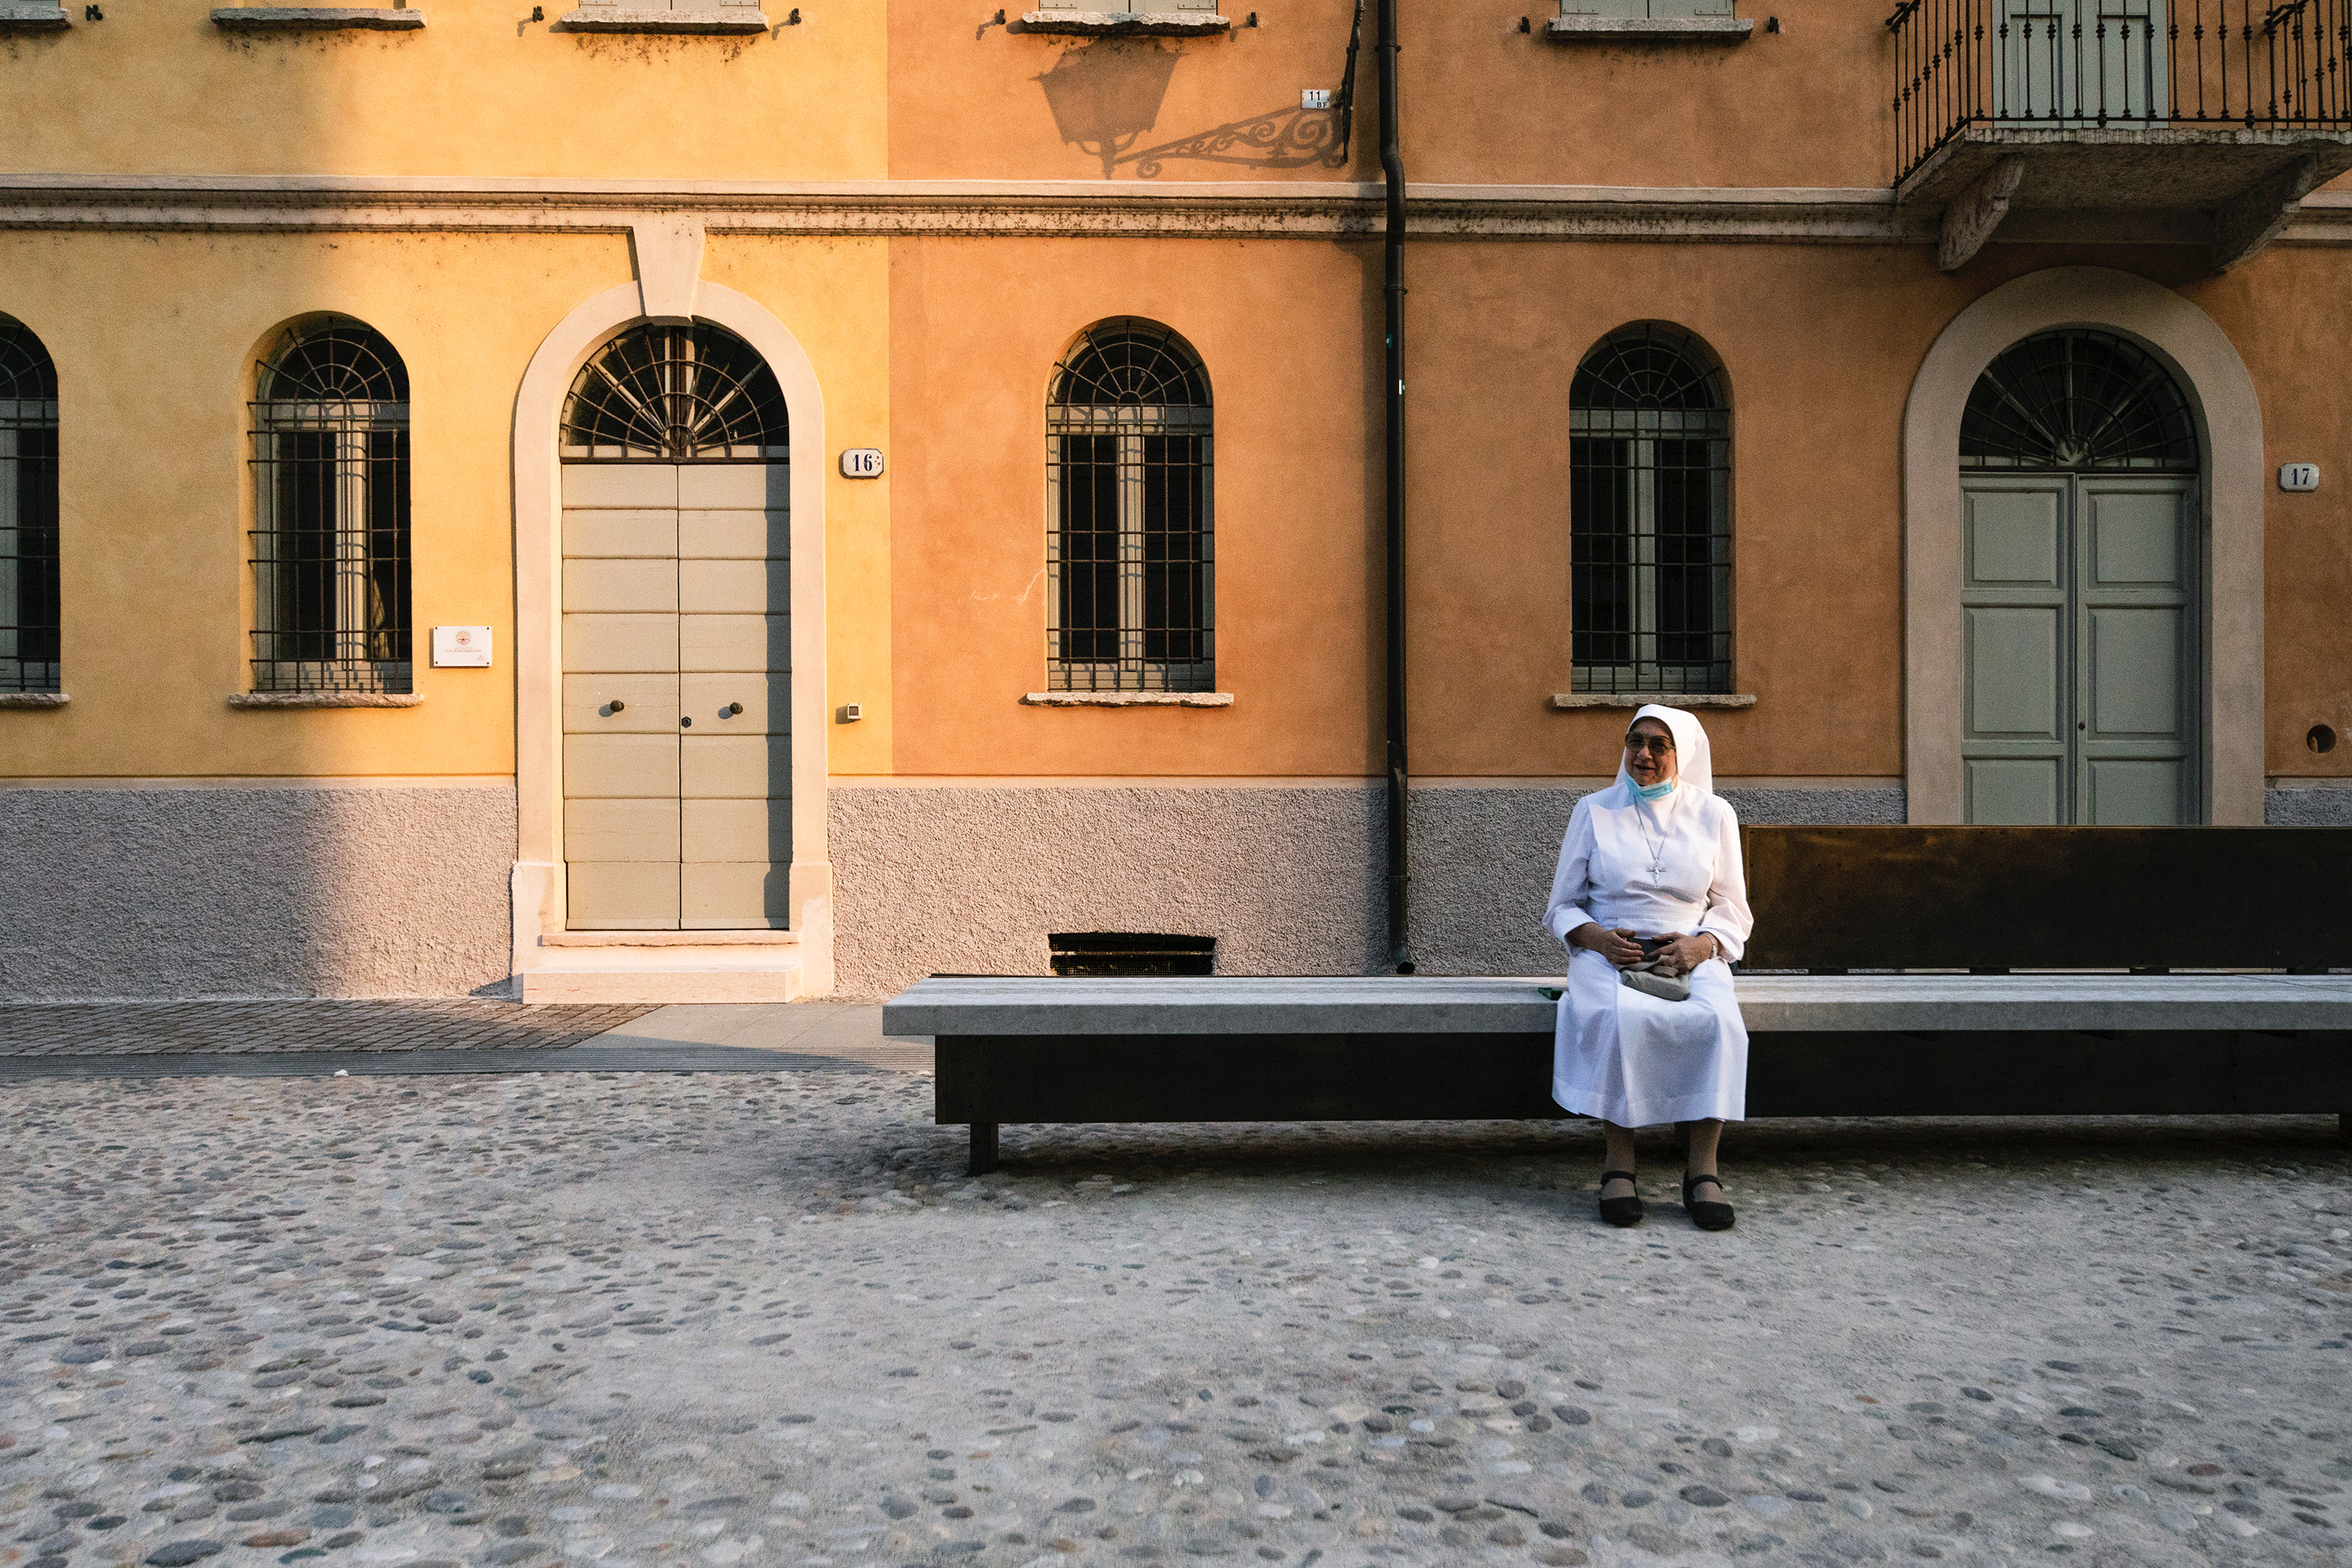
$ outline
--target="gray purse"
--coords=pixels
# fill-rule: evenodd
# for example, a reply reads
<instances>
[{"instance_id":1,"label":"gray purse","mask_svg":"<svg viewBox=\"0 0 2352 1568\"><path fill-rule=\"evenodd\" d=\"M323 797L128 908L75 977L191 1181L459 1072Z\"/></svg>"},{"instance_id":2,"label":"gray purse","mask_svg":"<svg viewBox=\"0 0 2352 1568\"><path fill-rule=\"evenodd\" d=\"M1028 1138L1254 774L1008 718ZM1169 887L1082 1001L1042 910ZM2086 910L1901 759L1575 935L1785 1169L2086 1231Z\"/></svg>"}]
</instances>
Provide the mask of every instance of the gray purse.
<instances>
[{"instance_id":1,"label":"gray purse","mask_svg":"<svg viewBox=\"0 0 2352 1568\"><path fill-rule=\"evenodd\" d=\"M1668 1002L1686 1001L1692 993L1686 978L1654 973L1644 967L1621 972L1621 982L1625 986Z\"/></svg>"},{"instance_id":2,"label":"gray purse","mask_svg":"<svg viewBox=\"0 0 2352 1568\"><path fill-rule=\"evenodd\" d=\"M1678 1002L1689 999L1691 990L1686 977L1665 974L1655 971L1658 956L1671 938L1642 938L1644 955L1643 962L1632 968L1621 971L1621 984L1664 1001Z\"/></svg>"}]
</instances>

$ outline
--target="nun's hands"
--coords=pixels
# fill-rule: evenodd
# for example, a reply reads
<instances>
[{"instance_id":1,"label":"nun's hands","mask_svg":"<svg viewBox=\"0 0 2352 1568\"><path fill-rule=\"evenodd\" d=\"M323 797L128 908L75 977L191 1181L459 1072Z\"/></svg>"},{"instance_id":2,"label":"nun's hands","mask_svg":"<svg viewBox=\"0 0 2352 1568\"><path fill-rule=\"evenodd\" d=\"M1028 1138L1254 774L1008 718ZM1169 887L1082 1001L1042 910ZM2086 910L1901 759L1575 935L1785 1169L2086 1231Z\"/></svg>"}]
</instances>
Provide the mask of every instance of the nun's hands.
<instances>
[{"instance_id":1,"label":"nun's hands","mask_svg":"<svg viewBox=\"0 0 2352 1568\"><path fill-rule=\"evenodd\" d=\"M1686 974L1701 963L1718 955L1718 945L1710 935L1703 934L1677 935L1658 953L1663 967L1675 975Z\"/></svg>"},{"instance_id":2,"label":"nun's hands","mask_svg":"<svg viewBox=\"0 0 2352 1568\"><path fill-rule=\"evenodd\" d=\"M1589 922L1570 932L1567 940L1571 946L1586 948L1596 952L1620 969L1630 968L1643 961L1643 952L1636 933L1629 929L1608 930L1596 922Z\"/></svg>"}]
</instances>

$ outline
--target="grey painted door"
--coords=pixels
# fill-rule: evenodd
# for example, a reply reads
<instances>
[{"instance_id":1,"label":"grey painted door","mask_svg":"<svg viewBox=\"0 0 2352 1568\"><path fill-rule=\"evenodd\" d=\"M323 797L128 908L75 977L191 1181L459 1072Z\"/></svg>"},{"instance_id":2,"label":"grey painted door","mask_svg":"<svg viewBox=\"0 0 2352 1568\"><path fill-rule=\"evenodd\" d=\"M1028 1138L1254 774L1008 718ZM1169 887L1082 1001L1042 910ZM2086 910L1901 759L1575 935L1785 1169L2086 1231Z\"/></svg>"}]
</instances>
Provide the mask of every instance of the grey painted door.
<instances>
[{"instance_id":1,"label":"grey painted door","mask_svg":"<svg viewBox=\"0 0 2352 1568\"><path fill-rule=\"evenodd\" d=\"M1967 821L1990 824L2174 825L2200 821L2196 481L2173 476L1971 475L1963 478L1965 682L1963 756Z\"/></svg>"},{"instance_id":2,"label":"grey painted door","mask_svg":"<svg viewBox=\"0 0 2352 1568\"><path fill-rule=\"evenodd\" d=\"M576 463L562 467L565 837L570 925L574 929L757 930L784 926L790 856L790 699L787 468L780 464Z\"/></svg>"},{"instance_id":3,"label":"grey painted door","mask_svg":"<svg viewBox=\"0 0 2352 1568\"><path fill-rule=\"evenodd\" d=\"M1998 61L1999 80L1983 110L2039 125L2108 126L2160 121L2168 114L2169 79L2160 35L2167 23L2165 0L2003 0Z\"/></svg>"}]
</instances>

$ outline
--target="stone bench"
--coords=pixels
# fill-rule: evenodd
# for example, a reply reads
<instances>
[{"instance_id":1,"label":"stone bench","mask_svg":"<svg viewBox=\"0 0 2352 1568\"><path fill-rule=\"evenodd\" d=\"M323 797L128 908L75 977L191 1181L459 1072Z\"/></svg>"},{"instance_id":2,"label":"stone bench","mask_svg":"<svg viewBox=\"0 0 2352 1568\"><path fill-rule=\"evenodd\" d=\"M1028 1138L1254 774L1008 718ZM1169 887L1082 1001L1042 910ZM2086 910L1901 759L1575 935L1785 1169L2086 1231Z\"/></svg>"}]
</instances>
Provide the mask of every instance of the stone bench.
<instances>
[{"instance_id":1,"label":"stone bench","mask_svg":"<svg viewBox=\"0 0 2352 1568\"><path fill-rule=\"evenodd\" d=\"M996 1167L1001 1123L1536 1119L1563 1116L1549 1097L1557 979L1431 977L1127 979L932 977L905 991L884 1009L885 1033L937 1038L936 1122L970 1125L974 1174ZM1737 993L1752 1039L1748 1111L1753 1117L2290 1113L2352 1113L2352 976L2315 974L1740 974Z\"/></svg>"}]
</instances>

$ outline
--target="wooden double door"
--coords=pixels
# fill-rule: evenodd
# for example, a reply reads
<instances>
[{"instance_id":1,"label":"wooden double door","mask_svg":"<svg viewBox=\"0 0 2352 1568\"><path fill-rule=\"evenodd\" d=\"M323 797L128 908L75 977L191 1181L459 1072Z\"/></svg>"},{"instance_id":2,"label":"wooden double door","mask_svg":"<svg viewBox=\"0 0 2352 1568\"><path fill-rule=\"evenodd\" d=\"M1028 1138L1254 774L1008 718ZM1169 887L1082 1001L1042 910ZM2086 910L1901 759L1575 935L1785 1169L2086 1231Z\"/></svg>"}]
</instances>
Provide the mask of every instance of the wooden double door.
<instances>
[{"instance_id":1,"label":"wooden double door","mask_svg":"<svg viewBox=\"0 0 2352 1568\"><path fill-rule=\"evenodd\" d=\"M1963 475L1965 675L1963 760L1967 821L2007 825L2177 825L2201 822L2201 541L2196 478L2179 474L2014 473Z\"/></svg>"},{"instance_id":2,"label":"wooden double door","mask_svg":"<svg viewBox=\"0 0 2352 1568\"><path fill-rule=\"evenodd\" d=\"M565 850L570 928L597 930L734 930L785 927L791 847L788 468L779 463L569 462L562 467L562 627Z\"/></svg>"}]
</instances>

